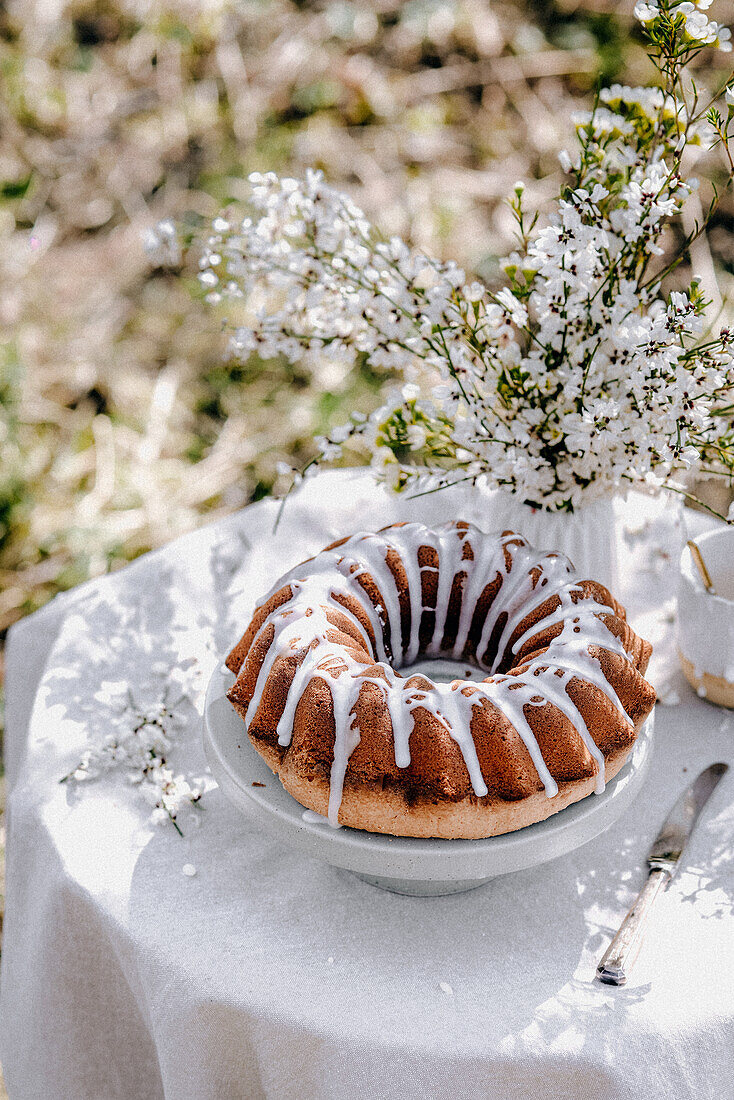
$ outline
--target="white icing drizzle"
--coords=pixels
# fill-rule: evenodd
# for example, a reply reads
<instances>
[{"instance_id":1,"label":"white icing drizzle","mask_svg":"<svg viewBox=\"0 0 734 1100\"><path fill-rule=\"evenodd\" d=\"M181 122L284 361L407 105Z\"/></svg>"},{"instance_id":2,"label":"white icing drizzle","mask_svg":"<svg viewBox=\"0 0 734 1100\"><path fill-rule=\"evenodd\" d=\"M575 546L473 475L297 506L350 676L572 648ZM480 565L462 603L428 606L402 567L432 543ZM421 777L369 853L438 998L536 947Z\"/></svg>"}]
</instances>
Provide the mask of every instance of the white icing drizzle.
<instances>
[{"instance_id":1,"label":"white icing drizzle","mask_svg":"<svg viewBox=\"0 0 734 1100\"><path fill-rule=\"evenodd\" d=\"M572 570L570 564L564 556L547 556L536 563L542 572L534 588L529 572L526 583L521 585L511 604L505 606L508 616L497 643L497 663L504 655L507 645L515 630L526 617L535 611L552 596L557 595L560 599L569 587L568 578ZM576 591L582 591L576 585L570 585Z\"/></svg>"},{"instance_id":2,"label":"white icing drizzle","mask_svg":"<svg viewBox=\"0 0 734 1100\"><path fill-rule=\"evenodd\" d=\"M473 527L459 528L452 522L434 530L414 522L382 532L355 535L339 547L324 551L284 575L258 606L262 606L278 591L289 584L292 597L266 617L252 644L271 626L274 635L258 673L245 718L248 729L257 716L265 686L278 658L302 654L276 728L279 746L287 747L291 742L296 711L309 682L318 678L330 687L336 737L330 779L328 822L337 827L349 758L361 739L355 710L363 684L375 684L383 693L391 721L396 766L408 768L415 710L422 708L437 719L459 747L476 797L488 794L471 731L473 709L487 699L512 725L525 745L548 798L559 790L545 763L524 708L550 703L566 716L578 732L595 765L597 793L604 790L604 758L566 687L575 676L598 687L627 721L631 721L588 646L597 646L628 659L625 648L600 616L615 612L578 587L569 561L561 555L540 555L524 540L513 534L486 535ZM455 575L465 573L456 638L449 655L460 660L466 648L476 607L485 587L500 577L500 586L485 618L473 663L484 670L497 668L517 627L554 595L560 606L514 640L510 651L516 655L527 641L553 624L563 627L544 653L524 664L522 673L490 676L481 683L458 680L422 687L408 681L396 669L413 663L420 653L420 628L423 612L435 610L422 605L421 572L438 572L435 625L424 655L442 656L449 601ZM411 627L403 650L400 596L396 579L386 560L391 549L398 553L406 575ZM343 614L357 633L349 648L327 638L338 631L328 620L327 611ZM507 616L489 666L482 662L492 634L503 611ZM374 633L374 646L360 618L336 597L357 599ZM420 547L433 548L439 566L417 564ZM358 581L368 575L380 593L376 607ZM467 538L474 557L463 558ZM388 662L385 638L393 660Z\"/></svg>"},{"instance_id":3,"label":"white icing drizzle","mask_svg":"<svg viewBox=\"0 0 734 1100\"><path fill-rule=\"evenodd\" d=\"M470 699L462 693L463 681L454 681L451 685L436 685L441 709L438 713L445 727L459 746L466 765L475 794L481 798L489 792L482 775L475 744L470 728L473 705Z\"/></svg>"},{"instance_id":4,"label":"white icing drizzle","mask_svg":"<svg viewBox=\"0 0 734 1100\"><path fill-rule=\"evenodd\" d=\"M437 540L437 546L439 562L438 571L438 582L435 609L434 629L431 639L426 648L427 655L438 655L444 635L449 603L453 581L457 571L457 548L462 547L462 541L455 529L452 533L452 543Z\"/></svg>"},{"instance_id":5,"label":"white icing drizzle","mask_svg":"<svg viewBox=\"0 0 734 1100\"><path fill-rule=\"evenodd\" d=\"M478 661L483 665L489 641L498 620L503 611L510 611L517 601L519 592L529 594L532 590L532 580L530 570L537 556L523 538L520 546L507 540L501 560L500 575L502 579L501 591L490 607L484 623L477 649ZM509 569L505 563L505 553L509 554L511 562ZM499 647L492 663L495 667L500 655Z\"/></svg>"},{"instance_id":6,"label":"white icing drizzle","mask_svg":"<svg viewBox=\"0 0 734 1100\"><path fill-rule=\"evenodd\" d=\"M542 701L538 702L541 692L538 685L528 685L517 677L503 677L487 681L480 685L477 696L485 696L507 718L523 740L548 798L554 797L558 792L557 784L551 775L544 761L535 735L523 711L526 705L542 705Z\"/></svg>"},{"instance_id":7,"label":"white icing drizzle","mask_svg":"<svg viewBox=\"0 0 734 1100\"><path fill-rule=\"evenodd\" d=\"M465 585L455 643L452 652L453 659L459 660L464 652L476 607L484 590L499 572L504 570L504 549L509 540L505 538L495 539L483 538L476 544L472 541L472 550L474 555L472 572ZM483 651L478 647L477 658L481 659Z\"/></svg>"}]
</instances>

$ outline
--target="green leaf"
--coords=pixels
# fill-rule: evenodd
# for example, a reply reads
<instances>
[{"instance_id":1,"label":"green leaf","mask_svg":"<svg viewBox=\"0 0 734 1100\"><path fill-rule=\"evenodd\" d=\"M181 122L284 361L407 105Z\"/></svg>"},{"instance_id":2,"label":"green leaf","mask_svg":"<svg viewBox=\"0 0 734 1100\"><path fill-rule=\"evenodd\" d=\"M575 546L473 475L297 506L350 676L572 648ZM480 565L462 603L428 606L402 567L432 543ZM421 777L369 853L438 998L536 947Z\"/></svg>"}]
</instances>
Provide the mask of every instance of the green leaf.
<instances>
[{"instance_id":1,"label":"green leaf","mask_svg":"<svg viewBox=\"0 0 734 1100\"><path fill-rule=\"evenodd\" d=\"M32 174L30 174L22 179L14 181L5 181L0 184L0 198L8 200L22 199L28 193L32 179Z\"/></svg>"}]
</instances>

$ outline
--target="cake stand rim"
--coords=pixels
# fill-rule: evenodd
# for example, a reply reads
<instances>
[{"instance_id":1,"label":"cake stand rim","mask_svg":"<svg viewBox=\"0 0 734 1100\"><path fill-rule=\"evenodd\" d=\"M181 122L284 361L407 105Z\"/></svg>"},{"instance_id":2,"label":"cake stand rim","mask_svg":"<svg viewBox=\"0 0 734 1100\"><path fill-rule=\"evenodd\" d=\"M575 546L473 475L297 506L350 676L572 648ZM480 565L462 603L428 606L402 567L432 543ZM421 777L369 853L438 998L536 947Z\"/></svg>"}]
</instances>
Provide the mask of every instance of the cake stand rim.
<instances>
[{"instance_id":1,"label":"cake stand rim","mask_svg":"<svg viewBox=\"0 0 734 1100\"><path fill-rule=\"evenodd\" d=\"M591 794L542 821L500 836L475 839L453 839L400 837L343 827L335 830L325 823L304 820L304 808L285 789L249 741L244 724L224 695L235 677L223 664L215 668L206 691L203 719L204 748L211 771L225 796L264 833L331 865L360 874L413 881L486 881L496 876L533 867L569 853L591 841L615 823L635 799L647 775L653 748L654 710L640 730L630 757L601 795Z\"/></svg>"}]
</instances>

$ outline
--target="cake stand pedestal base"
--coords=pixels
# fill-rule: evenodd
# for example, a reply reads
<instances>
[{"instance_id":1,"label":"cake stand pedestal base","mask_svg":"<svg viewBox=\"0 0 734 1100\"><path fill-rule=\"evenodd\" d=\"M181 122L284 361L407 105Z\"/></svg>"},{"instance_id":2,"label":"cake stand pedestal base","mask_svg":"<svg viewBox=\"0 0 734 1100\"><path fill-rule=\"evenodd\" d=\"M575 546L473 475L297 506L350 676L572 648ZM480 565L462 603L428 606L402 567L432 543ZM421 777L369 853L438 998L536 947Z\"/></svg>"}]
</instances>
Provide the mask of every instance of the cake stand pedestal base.
<instances>
[{"instance_id":1,"label":"cake stand pedestal base","mask_svg":"<svg viewBox=\"0 0 734 1100\"><path fill-rule=\"evenodd\" d=\"M325 819L305 809L286 791L251 744L242 721L225 696L235 677L222 666L213 673L207 694L204 713L204 745L211 770L225 795L260 829L306 855L351 872L372 885L398 893L429 897L471 890L497 876L531 867L562 856L593 839L615 822L630 805L644 783L650 760L653 735L652 715L640 732L629 760L601 795L593 794L538 823L497 837L469 840L424 839L371 833L346 827L332 828Z\"/></svg>"},{"instance_id":2,"label":"cake stand pedestal base","mask_svg":"<svg viewBox=\"0 0 734 1100\"><path fill-rule=\"evenodd\" d=\"M369 884L393 893L419 897L435 897L467 892L488 884L492 881L492 877L478 880L442 880L393 878L357 872L350 872L356 877Z\"/></svg>"}]
</instances>

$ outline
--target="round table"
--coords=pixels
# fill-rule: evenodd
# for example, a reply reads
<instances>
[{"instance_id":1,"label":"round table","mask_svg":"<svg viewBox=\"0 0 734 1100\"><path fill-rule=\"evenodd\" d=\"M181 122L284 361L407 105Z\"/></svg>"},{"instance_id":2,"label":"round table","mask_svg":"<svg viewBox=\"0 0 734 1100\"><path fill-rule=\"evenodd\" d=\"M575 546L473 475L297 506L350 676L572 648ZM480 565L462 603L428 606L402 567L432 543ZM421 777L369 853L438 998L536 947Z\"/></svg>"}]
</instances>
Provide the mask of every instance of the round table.
<instances>
[{"instance_id":1,"label":"round table","mask_svg":"<svg viewBox=\"0 0 734 1100\"><path fill-rule=\"evenodd\" d=\"M657 645L651 676L667 705L658 705L653 763L642 794L608 831L569 855L457 896L416 898L387 893L263 836L212 785L179 836L169 824L155 825L139 793L118 772L81 784L60 784L90 741L105 737L108 693L123 680L143 695L184 669L194 686L178 708L176 770L204 773L200 712L206 680L241 631L256 597L286 568L343 534L402 518L463 516L491 529L491 497L459 489L414 501L388 496L365 472L339 471L311 478L289 502L275 535L276 503L267 501L185 537L122 570L63 596L12 629L8 647L6 764L9 782L7 900L0 997L0 1056L12 1099L265 1098L302 1100L425 1098L719 1098L730 1094L734 1057L734 817L730 776L720 784L691 842L684 868L658 904L648 938L629 985L617 990L593 982L595 964L643 880L645 852L670 804L700 768L718 759L734 763L734 716L697 699L672 660L675 556L681 533L676 509L634 494L618 507L620 594L636 627ZM705 521L687 516L696 534Z\"/></svg>"}]
</instances>

